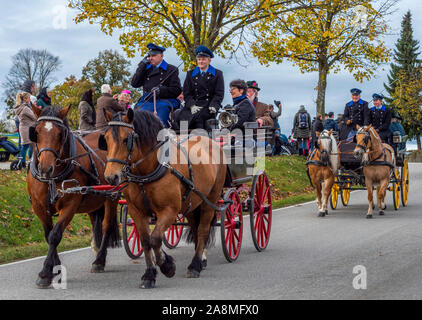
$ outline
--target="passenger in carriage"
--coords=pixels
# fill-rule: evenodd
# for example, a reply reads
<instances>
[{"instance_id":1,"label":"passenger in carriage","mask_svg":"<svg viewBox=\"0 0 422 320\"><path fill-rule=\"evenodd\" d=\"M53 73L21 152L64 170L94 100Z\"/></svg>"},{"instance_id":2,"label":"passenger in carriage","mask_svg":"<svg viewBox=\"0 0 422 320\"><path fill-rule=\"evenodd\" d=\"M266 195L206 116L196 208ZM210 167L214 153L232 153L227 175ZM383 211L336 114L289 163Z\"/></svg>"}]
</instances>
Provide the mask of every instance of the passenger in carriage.
<instances>
[{"instance_id":1,"label":"passenger in carriage","mask_svg":"<svg viewBox=\"0 0 422 320\"><path fill-rule=\"evenodd\" d=\"M340 133L340 140L351 139L356 135L356 125L363 126L369 125L369 116L368 102L362 100L360 95L362 91L356 88L350 90L352 96L352 100L346 104L344 111L343 118L345 125Z\"/></svg>"},{"instance_id":2,"label":"passenger in carriage","mask_svg":"<svg viewBox=\"0 0 422 320\"><path fill-rule=\"evenodd\" d=\"M234 113L238 115L238 119L236 123L229 127L229 130L239 129L244 130L244 122L255 122L256 115L255 108L251 102L246 95L247 85L244 80L238 80L233 80L230 84L230 93L233 99L233 103Z\"/></svg>"},{"instance_id":3,"label":"passenger in carriage","mask_svg":"<svg viewBox=\"0 0 422 320\"><path fill-rule=\"evenodd\" d=\"M211 60L214 56L213 52L205 46L202 45L197 47L195 51L196 55L197 67L192 70L188 71L185 80L183 87L183 97L185 101L185 107L180 111L175 122L180 124L180 121L187 121L189 129L200 129L211 130L207 122L210 119L215 119L224 98L224 79L222 71L215 68L211 65Z\"/></svg>"},{"instance_id":4,"label":"passenger in carriage","mask_svg":"<svg viewBox=\"0 0 422 320\"><path fill-rule=\"evenodd\" d=\"M383 95L374 93L372 97L373 97L373 102L374 106L370 110L370 119L369 123L375 128L379 135L383 143L389 143L390 132L389 128L391 123L392 114L390 109L383 105Z\"/></svg>"},{"instance_id":5,"label":"passenger in carriage","mask_svg":"<svg viewBox=\"0 0 422 320\"><path fill-rule=\"evenodd\" d=\"M148 54L139 64L135 74L132 79L131 84L134 88L143 87L144 93L134 108L155 112L165 126L169 127L170 112L174 109L179 108L180 102L177 98L182 91L177 67L167 63L163 58L163 53L166 49L151 43L146 46L149 50ZM154 103L154 92L156 96L155 106Z\"/></svg>"},{"instance_id":6,"label":"passenger in carriage","mask_svg":"<svg viewBox=\"0 0 422 320\"><path fill-rule=\"evenodd\" d=\"M272 105L268 105L258 101L258 93L261 89L258 86L257 82L253 80L246 83L248 88L247 89L246 94L248 98L252 103L255 108L256 120L259 126L273 126L273 120L271 117L271 109Z\"/></svg>"},{"instance_id":7,"label":"passenger in carriage","mask_svg":"<svg viewBox=\"0 0 422 320\"><path fill-rule=\"evenodd\" d=\"M399 133L401 137L405 136L405 131L401 123L399 122L403 119L402 118L398 113L399 112L394 112L392 116L392 120L389 129L390 133L390 137L389 144L392 146L396 153L401 150L403 150L407 147L405 142L400 143L396 145L393 140L393 137L396 132L400 132ZM398 151L397 149L398 146Z\"/></svg>"}]
</instances>

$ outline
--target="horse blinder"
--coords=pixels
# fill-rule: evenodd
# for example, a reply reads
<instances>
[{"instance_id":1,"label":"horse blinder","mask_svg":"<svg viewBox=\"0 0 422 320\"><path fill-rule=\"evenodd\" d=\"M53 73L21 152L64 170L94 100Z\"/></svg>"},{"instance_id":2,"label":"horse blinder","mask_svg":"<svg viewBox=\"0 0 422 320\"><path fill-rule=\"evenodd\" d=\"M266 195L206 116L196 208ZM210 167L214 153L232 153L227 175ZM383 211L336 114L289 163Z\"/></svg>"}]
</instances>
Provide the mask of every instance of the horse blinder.
<instances>
[{"instance_id":1,"label":"horse blinder","mask_svg":"<svg viewBox=\"0 0 422 320\"><path fill-rule=\"evenodd\" d=\"M30 126L29 129L29 138L31 142L36 143L37 143L37 134L35 126Z\"/></svg>"},{"instance_id":2,"label":"horse blinder","mask_svg":"<svg viewBox=\"0 0 422 320\"><path fill-rule=\"evenodd\" d=\"M98 139L98 148L103 151L107 151L107 143L104 135L102 134L101 134Z\"/></svg>"}]
</instances>

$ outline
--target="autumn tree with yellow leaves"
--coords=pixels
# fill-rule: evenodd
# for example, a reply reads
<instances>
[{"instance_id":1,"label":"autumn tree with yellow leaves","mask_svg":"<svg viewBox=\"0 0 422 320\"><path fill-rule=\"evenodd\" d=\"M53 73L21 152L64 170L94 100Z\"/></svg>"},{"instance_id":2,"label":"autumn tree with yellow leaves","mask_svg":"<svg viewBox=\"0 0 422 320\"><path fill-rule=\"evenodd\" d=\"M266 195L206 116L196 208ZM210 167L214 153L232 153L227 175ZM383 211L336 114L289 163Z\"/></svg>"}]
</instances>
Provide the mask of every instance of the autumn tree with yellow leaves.
<instances>
[{"instance_id":1,"label":"autumn tree with yellow leaves","mask_svg":"<svg viewBox=\"0 0 422 320\"><path fill-rule=\"evenodd\" d=\"M314 0L305 0L298 2L303 6L308 8L276 16L272 15L265 19L261 20L257 27L252 48L253 55L258 58L260 63L268 66L270 62L281 63L286 60L297 66L302 73L313 72L318 72L317 97L317 112L325 115L325 97L328 74L345 70L354 76L357 81L369 80L376 73L379 66L389 61L390 52L386 47L382 37L388 29L385 17L389 15L397 0L385 0L381 3L377 1L379 8L374 7L375 1L363 0L332 0L328 1Z\"/></svg>"},{"instance_id":2,"label":"autumn tree with yellow leaves","mask_svg":"<svg viewBox=\"0 0 422 320\"><path fill-rule=\"evenodd\" d=\"M116 30L121 31L120 42L127 55L132 58L138 50L143 54L147 53L146 45L151 42L167 47L175 48L179 57L185 62L185 69L189 69L192 63L195 63L195 48L200 45L206 46L223 58L239 50L248 51L247 38L255 24L263 19L304 8L308 6L296 0L188 0L184 1L176 0L69 0L69 7L79 10L79 14L75 18L75 22L89 21L89 23L98 23L103 32L111 36Z\"/></svg>"}]
</instances>

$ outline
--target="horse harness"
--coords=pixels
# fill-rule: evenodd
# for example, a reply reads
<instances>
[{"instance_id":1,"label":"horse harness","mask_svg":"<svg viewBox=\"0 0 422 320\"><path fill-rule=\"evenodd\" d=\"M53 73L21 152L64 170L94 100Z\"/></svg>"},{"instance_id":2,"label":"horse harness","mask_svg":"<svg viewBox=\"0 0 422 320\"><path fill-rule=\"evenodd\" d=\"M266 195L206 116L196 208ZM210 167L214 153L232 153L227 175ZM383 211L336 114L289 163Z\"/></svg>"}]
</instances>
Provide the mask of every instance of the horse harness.
<instances>
[{"instance_id":1,"label":"horse harness","mask_svg":"<svg viewBox=\"0 0 422 320\"><path fill-rule=\"evenodd\" d=\"M364 163L363 162L363 167L368 166L388 166L392 169L396 168L395 167L395 160L393 154L393 152L389 149L383 146L382 151L379 156L374 159L371 160ZM370 151L368 151L368 144L371 138L369 132L365 131L359 133L362 133L365 135L363 142L365 143L365 145L357 144L355 145L364 151L364 153L370 153ZM390 153L392 161L394 161L392 163L388 161L387 162L387 157L386 150ZM378 160L382 159L382 161Z\"/></svg>"},{"instance_id":2,"label":"horse harness","mask_svg":"<svg viewBox=\"0 0 422 320\"><path fill-rule=\"evenodd\" d=\"M225 210L232 201L225 201L223 206L217 206L209 201L200 191L195 188L194 183L193 168L187 152L185 148L181 144L188 139L183 139L177 142L167 136L164 140L159 142L139 160L132 164L130 164L133 154L135 141L138 141L139 137L134 128L133 124L130 124L123 122L120 117L119 121L112 121L107 124L110 126L119 126L129 134L127 140L127 146L129 153L127 160L123 160L112 158L107 158L107 162L114 162L123 164L122 175L128 183L135 183L140 187L144 205L148 212L151 212L151 206L146 193L144 185L154 182L160 179L169 171L186 186L186 190L182 197L182 206L189 196L189 202L183 214L183 216L190 211L191 205L191 193L194 192L211 207L215 210ZM131 172L131 169L134 169L144 161L157 150L169 142L173 143L176 147L180 149L186 158L189 172L189 179L162 159L158 163L156 168L150 173L146 175L136 175ZM164 156L168 156L168 151L165 151ZM132 130L131 132L125 129L128 128Z\"/></svg>"},{"instance_id":3,"label":"horse harness","mask_svg":"<svg viewBox=\"0 0 422 320\"><path fill-rule=\"evenodd\" d=\"M99 176L96 164L92 156L93 154L105 167L105 163L101 159L85 142L80 136L74 135L70 129L66 126L61 118L50 116L40 116L34 125L30 127L30 136L31 140L35 145L35 155L34 159L30 164L30 170L33 177L37 180L43 183L48 183L48 193L46 199L47 214L51 216L50 206L56 203L63 195L58 194L56 186L57 182L63 182L62 186L73 173L76 166L93 181L96 185L100 184ZM37 134L35 129L41 121L50 121L62 129L62 134L61 147L59 152L49 147L45 147L38 150L37 143ZM53 153L56 158L56 165L64 164L66 166L58 174L49 178L43 178L39 173L37 166L41 153L46 151ZM74 160L83 156L88 156L90 163L90 171L86 169L78 162ZM60 153L61 155L66 144L67 143L69 147L68 154L68 158L64 159L60 159ZM87 152L77 155L76 146L76 139ZM77 182L76 180L72 179L71 181Z\"/></svg>"}]
</instances>

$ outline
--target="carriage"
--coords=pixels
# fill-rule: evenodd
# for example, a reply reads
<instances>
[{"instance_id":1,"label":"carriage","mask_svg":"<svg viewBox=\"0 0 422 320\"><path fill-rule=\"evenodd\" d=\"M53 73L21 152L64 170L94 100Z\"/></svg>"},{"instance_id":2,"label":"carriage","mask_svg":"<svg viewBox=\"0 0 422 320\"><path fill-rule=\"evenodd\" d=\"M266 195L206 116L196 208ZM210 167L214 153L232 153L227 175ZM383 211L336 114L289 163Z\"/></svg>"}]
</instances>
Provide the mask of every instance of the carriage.
<instances>
[{"instance_id":1,"label":"carriage","mask_svg":"<svg viewBox=\"0 0 422 320\"><path fill-rule=\"evenodd\" d=\"M339 195L343 206L348 206L351 191L356 190L366 190L362 164L360 159L356 159L353 155L353 151L356 147L356 143L352 142L341 141L338 145L341 165L337 175L335 177L335 182L332 188L330 199L330 205L333 210L337 209ZM406 158L407 153L405 148L399 149L400 144L404 144L407 140L407 136L402 136L395 134L393 137L393 141L395 153L395 162L396 166L394 171L391 175L388 190L393 192L393 205L395 210L398 210L400 206L400 200L404 207L407 206L409 190L409 176L408 161Z\"/></svg>"}]
</instances>

